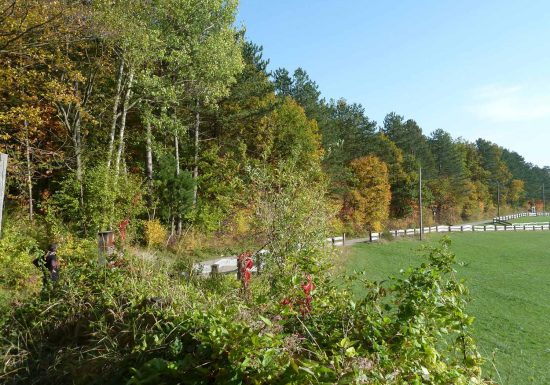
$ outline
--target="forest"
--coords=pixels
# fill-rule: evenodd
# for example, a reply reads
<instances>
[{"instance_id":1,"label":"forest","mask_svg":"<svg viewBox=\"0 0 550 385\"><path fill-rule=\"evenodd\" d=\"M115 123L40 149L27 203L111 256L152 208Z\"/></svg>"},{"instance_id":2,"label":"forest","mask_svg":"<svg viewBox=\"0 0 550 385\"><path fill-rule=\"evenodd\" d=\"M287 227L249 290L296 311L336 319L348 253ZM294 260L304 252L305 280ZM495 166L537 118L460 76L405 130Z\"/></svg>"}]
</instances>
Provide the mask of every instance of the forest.
<instances>
[{"instance_id":1,"label":"forest","mask_svg":"<svg viewBox=\"0 0 550 385\"><path fill-rule=\"evenodd\" d=\"M48 216L84 236L115 227L129 216L144 221L158 220L175 237L186 231L245 235L248 230L239 227L254 211L259 185L254 173L259 170L270 175L282 172L295 173L326 190L324 195L334 214L332 224L335 232L359 233L370 230L380 231L391 219L414 223L418 214L418 173L422 166L425 181L424 208L434 222L451 223L494 214L500 191L500 205L525 209L528 201L541 206L543 184L550 185L550 170L529 164L518 154L482 138L472 143L438 129L428 134L414 121L391 111L380 125L368 118L364 106L341 99L326 101L305 69L269 71L261 46L246 40L244 31L234 27L235 2L218 1L208 9L198 9L193 3L167 2L152 9L148 2L114 3L4 1L1 16L0 122L1 132L0 151L9 155L7 206L11 210L25 210L32 221L35 214Z\"/></svg>"},{"instance_id":2,"label":"forest","mask_svg":"<svg viewBox=\"0 0 550 385\"><path fill-rule=\"evenodd\" d=\"M39 255L49 242L60 242L60 257L76 265L91 253L98 231L115 230L120 243L170 251L174 256L196 254L200 249L240 245L268 246L277 269L267 275L268 286L280 293L285 284L294 285L300 296L303 272L320 275L324 260L316 259L325 236L380 231L391 225L413 225L418 222L419 169L423 169L423 210L427 222L447 224L495 216L498 205L501 211L524 211L534 204L541 211L543 205L543 185L550 186L550 168L531 165L520 155L483 138L473 142L453 137L442 128L427 134L415 120L389 111L383 122L374 122L367 114L369 108L343 99L325 100L316 83L303 68L270 70L260 42L249 41L243 28L236 26L237 0L0 0L0 152L9 155L0 262L5 266L0 274L5 283L2 296L8 298L14 287L22 293L31 287L28 255ZM325 347L310 343L313 353L275 365L275 349L265 358L266 346L282 346L270 333L249 343L261 345L265 373L253 365L254 376L243 367L227 374L219 363L216 381L234 376L257 384L266 375L302 384L303 379L327 377L331 381L351 368L380 367L380 378L410 381L428 376L423 370L436 370L439 383L478 375L476 354L469 355L470 347L463 330L470 322L452 296L463 293L460 284L451 280L428 284L425 270L409 273L435 297L425 298L419 312L429 308L429 300L456 307L455 320L438 313L433 324L425 325L426 340L414 348L419 359L398 355L390 357L420 336L411 329L402 332L412 339L380 348L411 310L399 307L398 313L384 314L383 288L369 291L370 302L360 312L376 314L376 324L356 326L379 334L371 339L352 343L352 336L338 334L342 361L336 364L328 358ZM465 366L444 362L436 351L438 327L460 334ZM98 314L71 296L73 307L62 314L77 317L77 309L121 329L125 310L113 285L112 301L121 313L113 312L113 320L100 318L110 302L98 304ZM199 379L200 369L178 358L175 366L148 360L148 354L128 365L145 365L133 377L145 378L152 369L167 375L193 367ZM325 288L324 306L333 318L326 318L338 324L336 313L343 314L356 306L349 295L335 301L336 289ZM104 290L94 286L90 291L77 285L83 271L101 281L101 273L82 267L65 284L79 287L65 296L89 295ZM432 252L433 265L427 268L438 272L429 279L442 280L449 273L447 249ZM198 332L187 343L202 341L206 321L196 312L186 326ZM147 352L146 332L138 342L108 340L115 346ZM401 280L394 291L399 306L415 301ZM386 358L363 361L357 366L356 351L383 350ZM34 302L15 316L45 314L49 302ZM115 285L132 282L140 268L121 273L130 277L114 276ZM160 349L175 343L173 331L164 330ZM300 328L305 311L296 310L292 328ZM27 351L55 354L28 341ZM128 294L131 302L146 296L144 288ZM221 314L207 313L223 328L229 328ZM46 333L44 325L20 325L20 331L41 327L38 333ZM275 329L272 317L256 328ZM217 295L225 288L220 282L212 284ZM141 318L132 320L141 326L154 328ZM395 372L391 362L411 368ZM287 373L293 367L306 368L294 376ZM26 372L35 375L44 369L38 365ZM436 293L433 285L442 285L449 291ZM434 255L444 255L445 264L435 262ZM208 338L212 344L221 344L212 333ZM220 354L216 359L231 361L234 358ZM8 347L4 357L18 356ZM195 357L206 360L208 354L200 352ZM163 314L175 325L174 314ZM156 283L166 293L167 282ZM4 367L21 367L17 360ZM323 366L311 363L322 356ZM311 245L295 251L295 244ZM339 308L329 308L332 297ZM99 370L89 361L89 371Z\"/></svg>"}]
</instances>

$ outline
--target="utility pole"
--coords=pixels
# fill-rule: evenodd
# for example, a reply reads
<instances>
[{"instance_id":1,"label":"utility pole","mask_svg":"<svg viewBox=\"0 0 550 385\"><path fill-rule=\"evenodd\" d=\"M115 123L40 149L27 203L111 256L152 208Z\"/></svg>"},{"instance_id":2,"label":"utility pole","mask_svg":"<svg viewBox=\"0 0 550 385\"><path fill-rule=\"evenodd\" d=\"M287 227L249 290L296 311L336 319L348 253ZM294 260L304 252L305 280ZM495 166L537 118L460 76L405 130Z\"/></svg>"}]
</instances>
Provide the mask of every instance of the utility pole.
<instances>
[{"instance_id":1,"label":"utility pole","mask_svg":"<svg viewBox=\"0 0 550 385\"><path fill-rule=\"evenodd\" d=\"M423 219L422 200L422 169L420 166L419 171L419 206L420 226L420 239L422 242L423 238Z\"/></svg>"},{"instance_id":2,"label":"utility pole","mask_svg":"<svg viewBox=\"0 0 550 385\"><path fill-rule=\"evenodd\" d=\"M543 207L543 214L544 216L546 212L545 205L545 184L543 183L542 187L542 191Z\"/></svg>"},{"instance_id":3,"label":"utility pole","mask_svg":"<svg viewBox=\"0 0 550 385\"><path fill-rule=\"evenodd\" d=\"M500 183L501 182L497 181L497 217L500 217Z\"/></svg>"}]
</instances>

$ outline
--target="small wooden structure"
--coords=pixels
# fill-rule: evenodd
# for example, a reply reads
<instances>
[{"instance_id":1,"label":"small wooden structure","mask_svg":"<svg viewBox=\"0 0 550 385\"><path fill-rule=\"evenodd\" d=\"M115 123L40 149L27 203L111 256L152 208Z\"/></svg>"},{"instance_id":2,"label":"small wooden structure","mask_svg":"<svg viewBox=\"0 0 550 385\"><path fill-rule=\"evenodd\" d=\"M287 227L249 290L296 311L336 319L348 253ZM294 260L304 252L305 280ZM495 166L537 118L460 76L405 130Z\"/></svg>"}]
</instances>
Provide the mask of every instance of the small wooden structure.
<instances>
[{"instance_id":1,"label":"small wooden structure","mask_svg":"<svg viewBox=\"0 0 550 385\"><path fill-rule=\"evenodd\" d=\"M99 261L98 259L100 265L105 265L107 261L107 257L112 255L115 251L115 233L112 231L103 231L98 233L98 247Z\"/></svg>"}]
</instances>

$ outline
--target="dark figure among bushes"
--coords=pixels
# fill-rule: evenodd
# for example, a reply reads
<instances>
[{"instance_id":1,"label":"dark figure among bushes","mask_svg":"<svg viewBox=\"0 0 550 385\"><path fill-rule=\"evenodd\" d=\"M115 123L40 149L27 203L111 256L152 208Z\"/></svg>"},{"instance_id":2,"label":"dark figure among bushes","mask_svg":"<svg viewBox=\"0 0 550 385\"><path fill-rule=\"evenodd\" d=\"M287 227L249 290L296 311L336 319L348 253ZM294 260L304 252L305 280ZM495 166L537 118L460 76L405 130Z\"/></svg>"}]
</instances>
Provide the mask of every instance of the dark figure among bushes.
<instances>
[{"instance_id":1,"label":"dark figure among bushes","mask_svg":"<svg viewBox=\"0 0 550 385\"><path fill-rule=\"evenodd\" d=\"M49 273L49 277L48 277L46 271L44 277L44 283L47 283L48 278L52 281L57 281L59 278L59 264L57 258L57 244L49 244L48 250L44 256L40 258L36 258L33 262L33 264L41 269L42 265Z\"/></svg>"}]
</instances>

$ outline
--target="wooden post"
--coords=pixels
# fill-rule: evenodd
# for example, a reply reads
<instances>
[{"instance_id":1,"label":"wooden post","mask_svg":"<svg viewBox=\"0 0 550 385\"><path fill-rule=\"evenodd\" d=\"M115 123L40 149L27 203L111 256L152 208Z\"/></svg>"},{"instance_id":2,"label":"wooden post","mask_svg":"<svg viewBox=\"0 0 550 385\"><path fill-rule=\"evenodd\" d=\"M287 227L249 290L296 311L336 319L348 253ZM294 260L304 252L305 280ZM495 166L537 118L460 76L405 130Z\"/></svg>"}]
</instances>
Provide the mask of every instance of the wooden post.
<instances>
[{"instance_id":1,"label":"wooden post","mask_svg":"<svg viewBox=\"0 0 550 385\"><path fill-rule=\"evenodd\" d=\"M372 243L373 242L372 235L372 231L369 230L369 242Z\"/></svg>"},{"instance_id":2,"label":"wooden post","mask_svg":"<svg viewBox=\"0 0 550 385\"><path fill-rule=\"evenodd\" d=\"M241 278L241 274L242 262L240 258L237 258L237 280L239 280L240 281L242 277ZM258 267L259 269L259 266Z\"/></svg>"},{"instance_id":3,"label":"wooden post","mask_svg":"<svg viewBox=\"0 0 550 385\"><path fill-rule=\"evenodd\" d=\"M463 229L463 225L461 225L461 232L465 231Z\"/></svg>"},{"instance_id":4,"label":"wooden post","mask_svg":"<svg viewBox=\"0 0 550 385\"><path fill-rule=\"evenodd\" d=\"M346 238L345 233L343 233L342 238L342 246L345 246L345 242Z\"/></svg>"},{"instance_id":5,"label":"wooden post","mask_svg":"<svg viewBox=\"0 0 550 385\"><path fill-rule=\"evenodd\" d=\"M215 264L211 265L211 277L216 277L218 275L219 271L219 266L218 264Z\"/></svg>"},{"instance_id":6,"label":"wooden post","mask_svg":"<svg viewBox=\"0 0 550 385\"><path fill-rule=\"evenodd\" d=\"M484 232L488 231L486 229L486 225L482 226L484 227Z\"/></svg>"},{"instance_id":7,"label":"wooden post","mask_svg":"<svg viewBox=\"0 0 550 385\"><path fill-rule=\"evenodd\" d=\"M0 236L1 236L3 212L4 194L6 182L6 173L8 160L8 156L5 154L1 154L0 152Z\"/></svg>"},{"instance_id":8,"label":"wooden post","mask_svg":"<svg viewBox=\"0 0 550 385\"><path fill-rule=\"evenodd\" d=\"M448 232L451 232L451 227L449 224L448 228Z\"/></svg>"}]
</instances>

